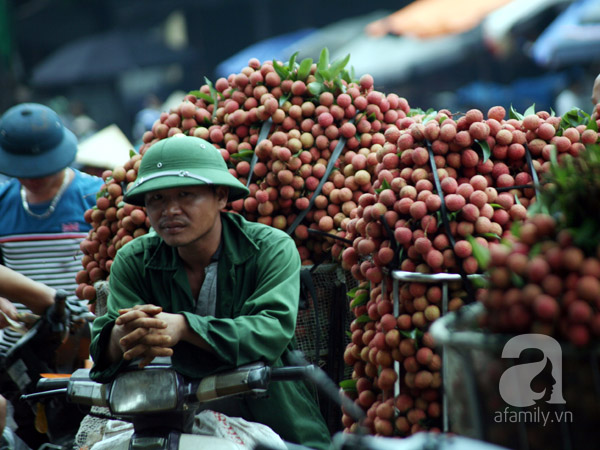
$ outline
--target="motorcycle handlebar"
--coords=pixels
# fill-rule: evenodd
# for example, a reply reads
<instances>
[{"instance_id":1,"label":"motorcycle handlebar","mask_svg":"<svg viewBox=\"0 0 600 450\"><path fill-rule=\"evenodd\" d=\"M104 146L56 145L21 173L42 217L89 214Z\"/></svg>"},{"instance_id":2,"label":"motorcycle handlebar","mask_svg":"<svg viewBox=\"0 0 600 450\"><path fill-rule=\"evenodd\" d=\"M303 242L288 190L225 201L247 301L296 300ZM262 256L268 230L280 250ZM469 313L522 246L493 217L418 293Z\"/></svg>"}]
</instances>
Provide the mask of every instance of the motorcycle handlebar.
<instances>
[{"instance_id":1,"label":"motorcycle handlebar","mask_svg":"<svg viewBox=\"0 0 600 450\"><path fill-rule=\"evenodd\" d=\"M306 365L304 366L295 366L272 368L270 377L272 381L290 381L294 380L307 379L307 376L315 370L314 365Z\"/></svg>"},{"instance_id":2,"label":"motorcycle handlebar","mask_svg":"<svg viewBox=\"0 0 600 450\"><path fill-rule=\"evenodd\" d=\"M51 378L40 378L37 383L37 392L56 390L56 389L67 388L69 383L70 377L55 377Z\"/></svg>"}]
</instances>

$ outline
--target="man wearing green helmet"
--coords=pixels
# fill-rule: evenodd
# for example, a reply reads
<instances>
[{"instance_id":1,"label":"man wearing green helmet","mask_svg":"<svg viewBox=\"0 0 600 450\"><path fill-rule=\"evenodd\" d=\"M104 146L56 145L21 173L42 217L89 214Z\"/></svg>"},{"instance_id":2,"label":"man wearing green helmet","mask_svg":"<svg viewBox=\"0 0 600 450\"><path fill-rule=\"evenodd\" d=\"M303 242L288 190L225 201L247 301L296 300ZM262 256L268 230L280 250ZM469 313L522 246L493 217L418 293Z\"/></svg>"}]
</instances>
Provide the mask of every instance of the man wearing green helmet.
<instances>
[{"instance_id":1,"label":"man wearing green helmet","mask_svg":"<svg viewBox=\"0 0 600 450\"><path fill-rule=\"evenodd\" d=\"M219 151L206 140L181 135L161 140L145 151L135 184L125 193L125 202L145 206L153 232L135 239L120 249L111 268L107 313L94 321L91 354L95 363L90 375L97 381L107 382L122 367L138 357L142 367L157 357L170 357L174 368L187 377L200 377L260 360L275 367L290 364L288 357L294 349L294 333L298 308L300 259L293 240L284 232L262 224L247 221L239 214L223 212L227 202L245 197L249 190L230 174ZM265 398L244 398L228 404L221 412L268 425L285 440L321 449L329 448L330 436L316 402L313 387L304 381L272 383Z\"/></svg>"}]
</instances>

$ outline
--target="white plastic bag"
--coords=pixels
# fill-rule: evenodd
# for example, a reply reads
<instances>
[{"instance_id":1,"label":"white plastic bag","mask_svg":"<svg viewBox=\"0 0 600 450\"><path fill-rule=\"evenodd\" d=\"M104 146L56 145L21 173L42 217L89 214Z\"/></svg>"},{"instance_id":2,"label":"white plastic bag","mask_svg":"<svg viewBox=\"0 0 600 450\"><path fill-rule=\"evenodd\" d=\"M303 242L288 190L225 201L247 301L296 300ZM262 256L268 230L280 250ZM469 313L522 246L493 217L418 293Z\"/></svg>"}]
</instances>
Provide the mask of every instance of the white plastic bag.
<instances>
[{"instance_id":1,"label":"white plastic bag","mask_svg":"<svg viewBox=\"0 0 600 450\"><path fill-rule=\"evenodd\" d=\"M232 441L239 445L241 449L252 449L260 443L267 445L274 449L286 450L287 448L280 436L267 426L261 423L251 422L239 417L231 417L221 413L210 410L205 410L196 415L193 428L193 434L207 435L221 437Z\"/></svg>"},{"instance_id":2,"label":"white plastic bag","mask_svg":"<svg viewBox=\"0 0 600 450\"><path fill-rule=\"evenodd\" d=\"M106 424L104 431L102 440L92 445L91 450L127 450L129 447L129 441L134 432L133 426L131 423L115 420L109 420Z\"/></svg>"}]
</instances>

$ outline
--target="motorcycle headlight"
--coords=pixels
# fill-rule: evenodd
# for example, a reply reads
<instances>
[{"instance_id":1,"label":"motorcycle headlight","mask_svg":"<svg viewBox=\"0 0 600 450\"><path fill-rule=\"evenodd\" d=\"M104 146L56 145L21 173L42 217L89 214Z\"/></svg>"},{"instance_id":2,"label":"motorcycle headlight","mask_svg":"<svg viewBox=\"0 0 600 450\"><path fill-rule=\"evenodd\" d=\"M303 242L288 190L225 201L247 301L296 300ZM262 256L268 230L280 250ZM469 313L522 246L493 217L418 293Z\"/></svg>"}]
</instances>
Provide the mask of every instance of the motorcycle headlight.
<instances>
[{"instance_id":1,"label":"motorcycle headlight","mask_svg":"<svg viewBox=\"0 0 600 450\"><path fill-rule=\"evenodd\" d=\"M173 370L160 370L147 369L130 372L126 372L118 376L113 382L110 394L109 407L114 414L130 414L143 412L148 413L172 410L176 408L178 402L177 375Z\"/></svg>"}]
</instances>

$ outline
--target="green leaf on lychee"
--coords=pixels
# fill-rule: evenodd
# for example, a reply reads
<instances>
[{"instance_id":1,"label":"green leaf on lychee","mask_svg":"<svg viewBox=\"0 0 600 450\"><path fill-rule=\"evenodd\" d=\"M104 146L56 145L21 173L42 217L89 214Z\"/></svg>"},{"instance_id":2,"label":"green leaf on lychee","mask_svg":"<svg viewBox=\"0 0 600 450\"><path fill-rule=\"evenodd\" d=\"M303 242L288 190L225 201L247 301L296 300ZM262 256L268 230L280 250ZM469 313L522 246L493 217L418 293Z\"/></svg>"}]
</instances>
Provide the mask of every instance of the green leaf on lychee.
<instances>
[{"instance_id":1,"label":"green leaf on lychee","mask_svg":"<svg viewBox=\"0 0 600 450\"><path fill-rule=\"evenodd\" d=\"M472 253L480 268L484 270L488 269L489 263L491 258L489 249L480 244L472 235L468 235L466 238L472 247Z\"/></svg>"},{"instance_id":2,"label":"green leaf on lychee","mask_svg":"<svg viewBox=\"0 0 600 450\"><path fill-rule=\"evenodd\" d=\"M345 333L348 338L352 338L352 332L351 332L348 330L346 330Z\"/></svg>"},{"instance_id":3,"label":"green leaf on lychee","mask_svg":"<svg viewBox=\"0 0 600 450\"><path fill-rule=\"evenodd\" d=\"M521 203L517 194L514 194L515 202L515 204L520 205L521 205Z\"/></svg>"},{"instance_id":4,"label":"green leaf on lychee","mask_svg":"<svg viewBox=\"0 0 600 450\"><path fill-rule=\"evenodd\" d=\"M279 106L283 106L284 105L286 101L288 101L292 94L290 93L292 92L288 92L280 97L278 102Z\"/></svg>"},{"instance_id":5,"label":"green leaf on lychee","mask_svg":"<svg viewBox=\"0 0 600 450\"><path fill-rule=\"evenodd\" d=\"M482 152L482 162L485 163L489 158L491 154L490 146L489 145L487 141L475 139L476 144L477 143L480 148Z\"/></svg>"},{"instance_id":6,"label":"green leaf on lychee","mask_svg":"<svg viewBox=\"0 0 600 450\"><path fill-rule=\"evenodd\" d=\"M273 67L275 71L279 76L282 80L286 80L289 76L289 72L288 68L282 65L282 63L273 59Z\"/></svg>"},{"instance_id":7,"label":"green leaf on lychee","mask_svg":"<svg viewBox=\"0 0 600 450\"><path fill-rule=\"evenodd\" d=\"M313 61L311 58L305 58L300 64L297 73L297 80L303 81L307 78L310 73Z\"/></svg>"},{"instance_id":8,"label":"green leaf on lychee","mask_svg":"<svg viewBox=\"0 0 600 450\"><path fill-rule=\"evenodd\" d=\"M315 96L319 96L325 89L325 87L322 82L312 82L307 85L309 92Z\"/></svg>"},{"instance_id":9,"label":"green leaf on lychee","mask_svg":"<svg viewBox=\"0 0 600 450\"><path fill-rule=\"evenodd\" d=\"M333 81L333 86L338 90L342 91L344 88L344 86L341 79L337 78L336 77Z\"/></svg>"},{"instance_id":10,"label":"green leaf on lychee","mask_svg":"<svg viewBox=\"0 0 600 450\"><path fill-rule=\"evenodd\" d=\"M479 235L481 236L490 239L496 239L500 240L502 238L498 234L490 232L486 233L483 233Z\"/></svg>"},{"instance_id":11,"label":"green leaf on lychee","mask_svg":"<svg viewBox=\"0 0 600 450\"><path fill-rule=\"evenodd\" d=\"M337 59L332 62L330 66L330 75L331 79L337 78L350 60L350 54L349 54L345 57L341 59Z\"/></svg>"},{"instance_id":12,"label":"green leaf on lychee","mask_svg":"<svg viewBox=\"0 0 600 450\"><path fill-rule=\"evenodd\" d=\"M354 298L350 304L350 308L353 308L367 303L369 296L367 292L363 291L354 297Z\"/></svg>"},{"instance_id":13,"label":"green leaf on lychee","mask_svg":"<svg viewBox=\"0 0 600 450\"><path fill-rule=\"evenodd\" d=\"M356 74L354 66L350 66L350 70L344 70L342 73L342 79L346 81L348 83L357 82Z\"/></svg>"},{"instance_id":14,"label":"green leaf on lychee","mask_svg":"<svg viewBox=\"0 0 600 450\"><path fill-rule=\"evenodd\" d=\"M346 392L353 392L357 391L357 386L356 388L357 383L357 379L347 379L339 382L339 384L340 388Z\"/></svg>"},{"instance_id":15,"label":"green leaf on lychee","mask_svg":"<svg viewBox=\"0 0 600 450\"><path fill-rule=\"evenodd\" d=\"M381 187L377 189L375 189L375 192L378 194L387 189L391 189L391 187L387 180L384 178L381 184Z\"/></svg>"},{"instance_id":16,"label":"green leaf on lychee","mask_svg":"<svg viewBox=\"0 0 600 450\"><path fill-rule=\"evenodd\" d=\"M587 125L586 129L591 129L594 131L598 132L599 130L597 121L590 118L590 119Z\"/></svg>"},{"instance_id":17,"label":"green leaf on lychee","mask_svg":"<svg viewBox=\"0 0 600 450\"><path fill-rule=\"evenodd\" d=\"M347 291L346 295L351 298L353 298L356 294L356 293L360 288L358 286L353 288L348 291Z\"/></svg>"},{"instance_id":18,"label":"green leaf on lychee","mask_svg":"<svg viewBox=\"0 0 600 450\"><path fill-rule=\"evenodd\" d=\"M511 103L509 111L509 118L512 119L523 120L524 116L515 110Z\"/></svg>"},{"instance_id":19,"label":"green leaf on lychee","mask_svg":"<svg viewBox=\"0 0 600 450\"><path fill-rule=\"evenodd\" d=\"M418 342L422 337L424 333L423 332L423 331L417 328L415 328L409 331L403 330L399 331L401 335L414 341L415 348L418 348Z\"/></svg>"},{"instance_id":20,"label":"green leaf on lychee","mask_svg":"<svg viewBox=\"0 0 600 450\"><path fill-rule=\"evenodd\" d=\"M249 149L246 149L246 150L239 151L241 152L231 154L230 157L231 158L239 161L242 160L250 162L251 161L253 156L254 156L254 151Z\"/></svg>"},{"instance_id":21,"label":"green leaf on lychee","mask_svg":"<svg viewBox=\"0 0 600 450\"><path fill-rule=\"evenodd\" d=\"M527 108L523 115L526 116L535 114L535 103L534 103L529 107Z\"/></svg>"},{"instance_id":22,"label":"green leaf on lychee","mask_svg":"<svg viewBox=\"0 0 600 450\"><path fill-rule=\"evenodd\" d=\"M550 151L550 157L551 165L555 167L558 167L557 151L556 146L552 146L551 150Z\"/></svg>"},{"instance_id":23,"label":"green leaf on lychee","mask_svg":"<svg viewBox=\"0 0 600 450\"><path fill-rule=\"evenodd\" d=\"M565 128L576 127L583 124L587 125L590 121L590 115L584 111L579 108L575 107L565 113L562 117L561 121L558 126L557 135L561 135Z\"/></svg>"},{"instance_id":24,"label":"green leaf on lychee","mask_svg":"<svg viewBox=\"0 0 600 450\"><path fill-rule=\"evenodd\" d=\"M499 209L503 209L505 208L501 205L496 203L490 203L490 205L494 210Z\"/></svg>"},{"instance_id":25,"label":"green leaf on lychee","mask_svg":"<svg viewBox=\"0 0 600 450\"><path fill-rule=\"evenodd\" d=\"M529 259L531 259L536 256L540 254L542 250L542 242L535 242L537 243L533 244L529 250L528 255Z\"/></svg>"},{"instance_id":26,"label":"green leaf on lychee","mask_svg":"<svg viewBox=\"0 0 600 450\"><path fill-rule=\"evenodd\" d=\"M511 226L510 230L512 235L516 237L516 238L520 238L521 226L521 222L519 221L515 221Z\"/></svg>"},{"instance_id":27,"label":"green leaf on lychee","mask_svg":"<svg viewBox=\"0 0 600 450\"><path fill-rule=\"evenodd\" d=\"M437 111L435 110L427 111L430 111L423 117L422 122L424 124L425 124L431 120L435 119L436 115L437 117Z\"/></svg>"},{"instance_id":28,"label":"green leaf on lychee","mask_svg":"<svg viewBox=\"0 0 600 450\"><path fill-rule=\"evenodd\" d=\"M213 120L216 116L217 112L216 104L217 106L218 100L218 92L214 87L211 81L205 76L204 79L209 89L211 96L212 99L215 106L212 114Z\"/></svg>"},{"instance_id":29,"label":"green leaf on lychee","mask_svg":"<svg viewBox=\"0 0 600 450\"><path fill-rule=\"evenodd\" d=\"M138 153L135 150L131 149L130 148L129 153L130 158L136 155Z\"/></svg>"},{"instance_id":30,"label":"green leaf on lychee","mask_svg":"<svg viewBox=\"0 0 600 450\"><path fill-rule=\"evenodd\" d=\"M202 99L209 104L214 104L214 101L212 97L205 93L199 91L195 91L197 92L196 97Z\"/></svg>"},{"instance_id":31,"label":"green leaf on lychee","mask_svg":"<svg viewBox=\"0 0 600 450\"><path fill-rule=\"evenodd\" d=\"M473 288L479 289L486 288L489 286L489 281L487 278L481 277L471 278L470 281L471 283Z\"/></svg>"},{"instance_id":32,"label":"green leaf on lychee","mask_svg":"<svg viewBox=\"0 0 600 450\"><path fill-rule=\"evenodd\" d=\"M291 55L289 60L288 63L288 73L290 73L294 70L295 66L295 63L297 56L300 53L297 51Z\"/></svg>"},{"instance_id":33,"label":"green leaf on lychee","mask_svg":"<svg viewBox=\"0 0 600 450\"><path fill-rule=\"evenodd\" d=\"M514 287L522 287L526 284L525 283L522 277L515 273L511 271L510 273L510 277L511 283Z\"/></svg>"},{"instance_id":34,"label":"green leaf on lychee","mask_svg":"<svg viewBox=\"0 0 600 450\"><path fill-rule=\"evenodd\" d=\"M328 82L332 81L333 77L332 78L331 72L329 68L321 70L320 69L317 73L321 75L323 83L324 82Z\"/></svg>"},{"instance_id":35,"label":"green leaf on lychee","mask_svg":"<svg viewBox=\"0 0 600 450\"><path fill-rule=\"evenodd\" d=\"M355 319L356 321L356 323L362 323L371 322L372 320L367 314L363 314Z\"/></svg>"},{"instance_id":36,"label":"green leaf on lychee","mask_svg":"<svg viewBox=\"0 0 600 450\"><path fill-rule=\"evenodd\" d=\"M326 47L321 50L321 51L318 63L317 64L317 70L321 72L328 69L329 65L329 51L327 47Z\"/></svg>"}]
</instances>

